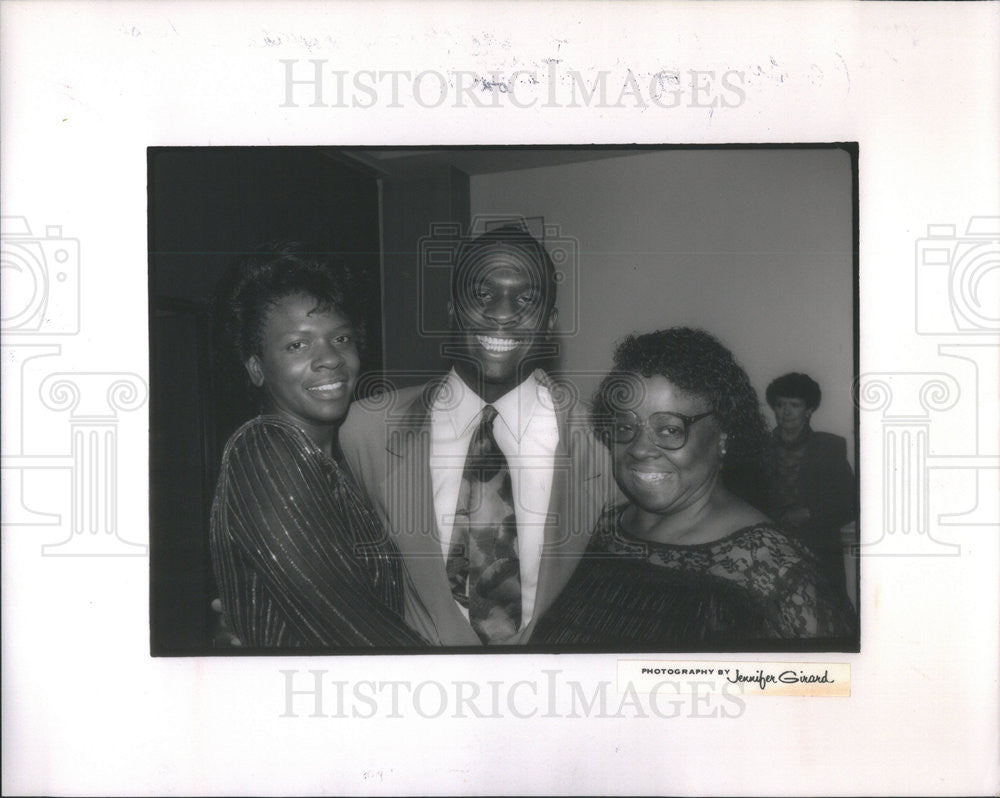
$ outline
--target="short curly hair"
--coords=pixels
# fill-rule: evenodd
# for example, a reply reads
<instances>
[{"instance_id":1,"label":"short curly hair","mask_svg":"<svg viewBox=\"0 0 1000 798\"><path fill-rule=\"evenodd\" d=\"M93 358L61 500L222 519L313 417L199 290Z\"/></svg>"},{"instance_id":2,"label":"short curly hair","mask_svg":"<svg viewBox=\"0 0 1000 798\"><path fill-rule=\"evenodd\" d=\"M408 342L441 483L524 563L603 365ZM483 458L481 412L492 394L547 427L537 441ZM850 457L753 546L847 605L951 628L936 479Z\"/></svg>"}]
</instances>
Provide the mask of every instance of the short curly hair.
<instances>
[{"instance_id":1,"label":"short curly hair","mask_svg":"<svg viewBox=\"0 0 1000 798\"><path fill-rule=\"evenodd\" d=\"M675 327L640 335L630 335L621 342L614 353L613 369L600 383L593 397L592 419L598 430L604 429L623 397L624 379L638 375L647 378L657 375L664 377L679 389L704 399L708 402L722 431L727 434L727 455L724 462L725 469L757 463L763 451L766 429L758 397L745 371L736 361L732 353L713 336L702 330L683 327Z\"/></svg>"},{"instance_id":2,"label":"short curly hair","mask_svg":"<svg viewBox=\"0 0 1000 798\"><path fill-rule=\"evenodd\" d=\"M774 407L779 397L800 399L805 401L808 410L814 410L819 407L822 396L820 385L805 373L793 372L782 375L771 382L768 386L765 394L768 405Z\"/></svg>"},{"instance_id":3,"label":"short curly hair","mask_svg":"<svg viewBox=\"0 0 1000 798\"><path fill-rule=\"evenodd\" d=\"M237 259L217 286L215 304L217 321L241 365L252 355L261 353L263 335L269 312L277 302L290 296L302 294L315 299L318 311L333 310L347 317L353 326L359 351L363 353L365 334L363 309L369 299L369 288L360 271L353 269L337 257L311 249L297 242L285 241L265 245Z\"/></svg>"}]
</instances>

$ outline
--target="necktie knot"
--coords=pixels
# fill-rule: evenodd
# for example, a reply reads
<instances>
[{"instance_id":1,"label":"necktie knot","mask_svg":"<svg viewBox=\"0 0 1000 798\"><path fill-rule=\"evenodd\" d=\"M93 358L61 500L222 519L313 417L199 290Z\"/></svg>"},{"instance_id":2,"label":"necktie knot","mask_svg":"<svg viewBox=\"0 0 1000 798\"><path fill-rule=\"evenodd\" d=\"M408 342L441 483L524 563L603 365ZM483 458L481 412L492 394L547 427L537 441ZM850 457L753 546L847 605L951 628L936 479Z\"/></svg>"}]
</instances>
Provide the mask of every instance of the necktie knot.
<instances>
[{"instance_id":1,"label":"necktie knot","mask_svg":"<svg viewBox=\"0 0 1000 798\"><path fill-rule=\"evenodd\" d=\"M490 404L484 406L481 415L481 419L480 426L492 431L493 423L498 415L498 412L494 406Z\"/></svg>"},{"instance_id":2,"label":"necktie knot","mask_svg":"<svg viewBox=\"0 0 1000 798\"><path fill-rule=\"evenodd\" d=\"M507 471L508 464L495 438L493 430L493 423L498 415L498 411L491 405L486 405L482 411L480 423L472 440L468 451L466 463L466 475L483 482L489 482L500 470Z\"/></svg>"}]
</instances>

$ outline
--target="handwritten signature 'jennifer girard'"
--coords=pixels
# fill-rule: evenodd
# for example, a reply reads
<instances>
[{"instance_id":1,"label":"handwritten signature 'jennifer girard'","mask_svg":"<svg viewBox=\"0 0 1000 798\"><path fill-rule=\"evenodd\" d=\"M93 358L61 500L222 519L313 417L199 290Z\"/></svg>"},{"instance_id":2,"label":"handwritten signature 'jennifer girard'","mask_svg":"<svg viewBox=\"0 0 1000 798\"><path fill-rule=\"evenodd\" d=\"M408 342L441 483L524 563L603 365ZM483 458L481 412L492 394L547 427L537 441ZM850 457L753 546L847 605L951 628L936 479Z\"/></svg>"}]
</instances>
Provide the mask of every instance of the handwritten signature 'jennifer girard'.
<instances>
[{"instance_id":1,"label":"handwritten signature 'jennifer girard'","mask_svg":"<svg viewBox=\"0 0 1000 798\"><path fill-rule=\"evenodd\" d=\"M752 673L743 673L737 667L734 674L724 676L729 683L736 684L755 683L761 690L765 690L768 684L797 684L801 683L832 684L837 680L830 678L829 671L825 669L821 675L816 673L807 673L803 671L785 670L777 674L771 673L765 673L762 668Z\"/></svg>"}]
</instances>

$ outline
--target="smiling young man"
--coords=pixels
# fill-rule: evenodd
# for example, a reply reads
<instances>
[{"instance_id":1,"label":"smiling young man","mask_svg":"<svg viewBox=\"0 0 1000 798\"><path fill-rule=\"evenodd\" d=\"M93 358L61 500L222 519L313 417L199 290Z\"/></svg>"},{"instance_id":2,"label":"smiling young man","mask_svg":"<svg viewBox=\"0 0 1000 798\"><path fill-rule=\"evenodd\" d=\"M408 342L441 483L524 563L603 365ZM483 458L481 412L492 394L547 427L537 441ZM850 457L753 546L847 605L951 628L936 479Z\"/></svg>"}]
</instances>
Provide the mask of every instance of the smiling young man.
<instances>
[{"instance_id":1,"label":"smiling young man","mask_svg":"<svg viewBox=\"0 0 1000 798\"><path fill-rule=\"evenodd\" d=\"M604 504L614 496L607 453L590 434L585 411L563 400L572 392L560 391L537 363L552 352L541 348L557 322L554 264L543 245L519 227L507 226L464 243L458 253L448 306L452 332L447 349L452 368L443 378L354 405L340 433L345 458L381 512L402 556L412 587L407 596L406 619L423 636L444 646L522 644L573 572Z\"/></svg>"}]
</instances>

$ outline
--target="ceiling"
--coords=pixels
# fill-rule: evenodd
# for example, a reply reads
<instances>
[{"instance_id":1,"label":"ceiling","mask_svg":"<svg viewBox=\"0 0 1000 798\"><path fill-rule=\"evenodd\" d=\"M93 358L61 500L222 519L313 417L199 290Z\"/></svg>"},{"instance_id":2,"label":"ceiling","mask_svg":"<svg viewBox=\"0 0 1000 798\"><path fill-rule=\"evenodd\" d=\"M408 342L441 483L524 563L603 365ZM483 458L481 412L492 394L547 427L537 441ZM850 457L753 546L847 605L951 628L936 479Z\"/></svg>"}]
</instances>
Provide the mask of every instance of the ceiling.
<instances>
[{"instance_id":1,"label":"ceiling","mask_svg":"<svg viewBox=\"0 0 1000 798\"><path fill-rule=\"evenodd\" d=\"M642 150L631 148L585 147L509 146L505 147L463 147L441 148L422 147L400 148L375 147L367 148L337 148L329 153L359 161L384 176L397 177L413 177L437 170L444 166L451 166L469 175L476 175L551 166L632 155Z\"/></svg>"}]
</instances>

